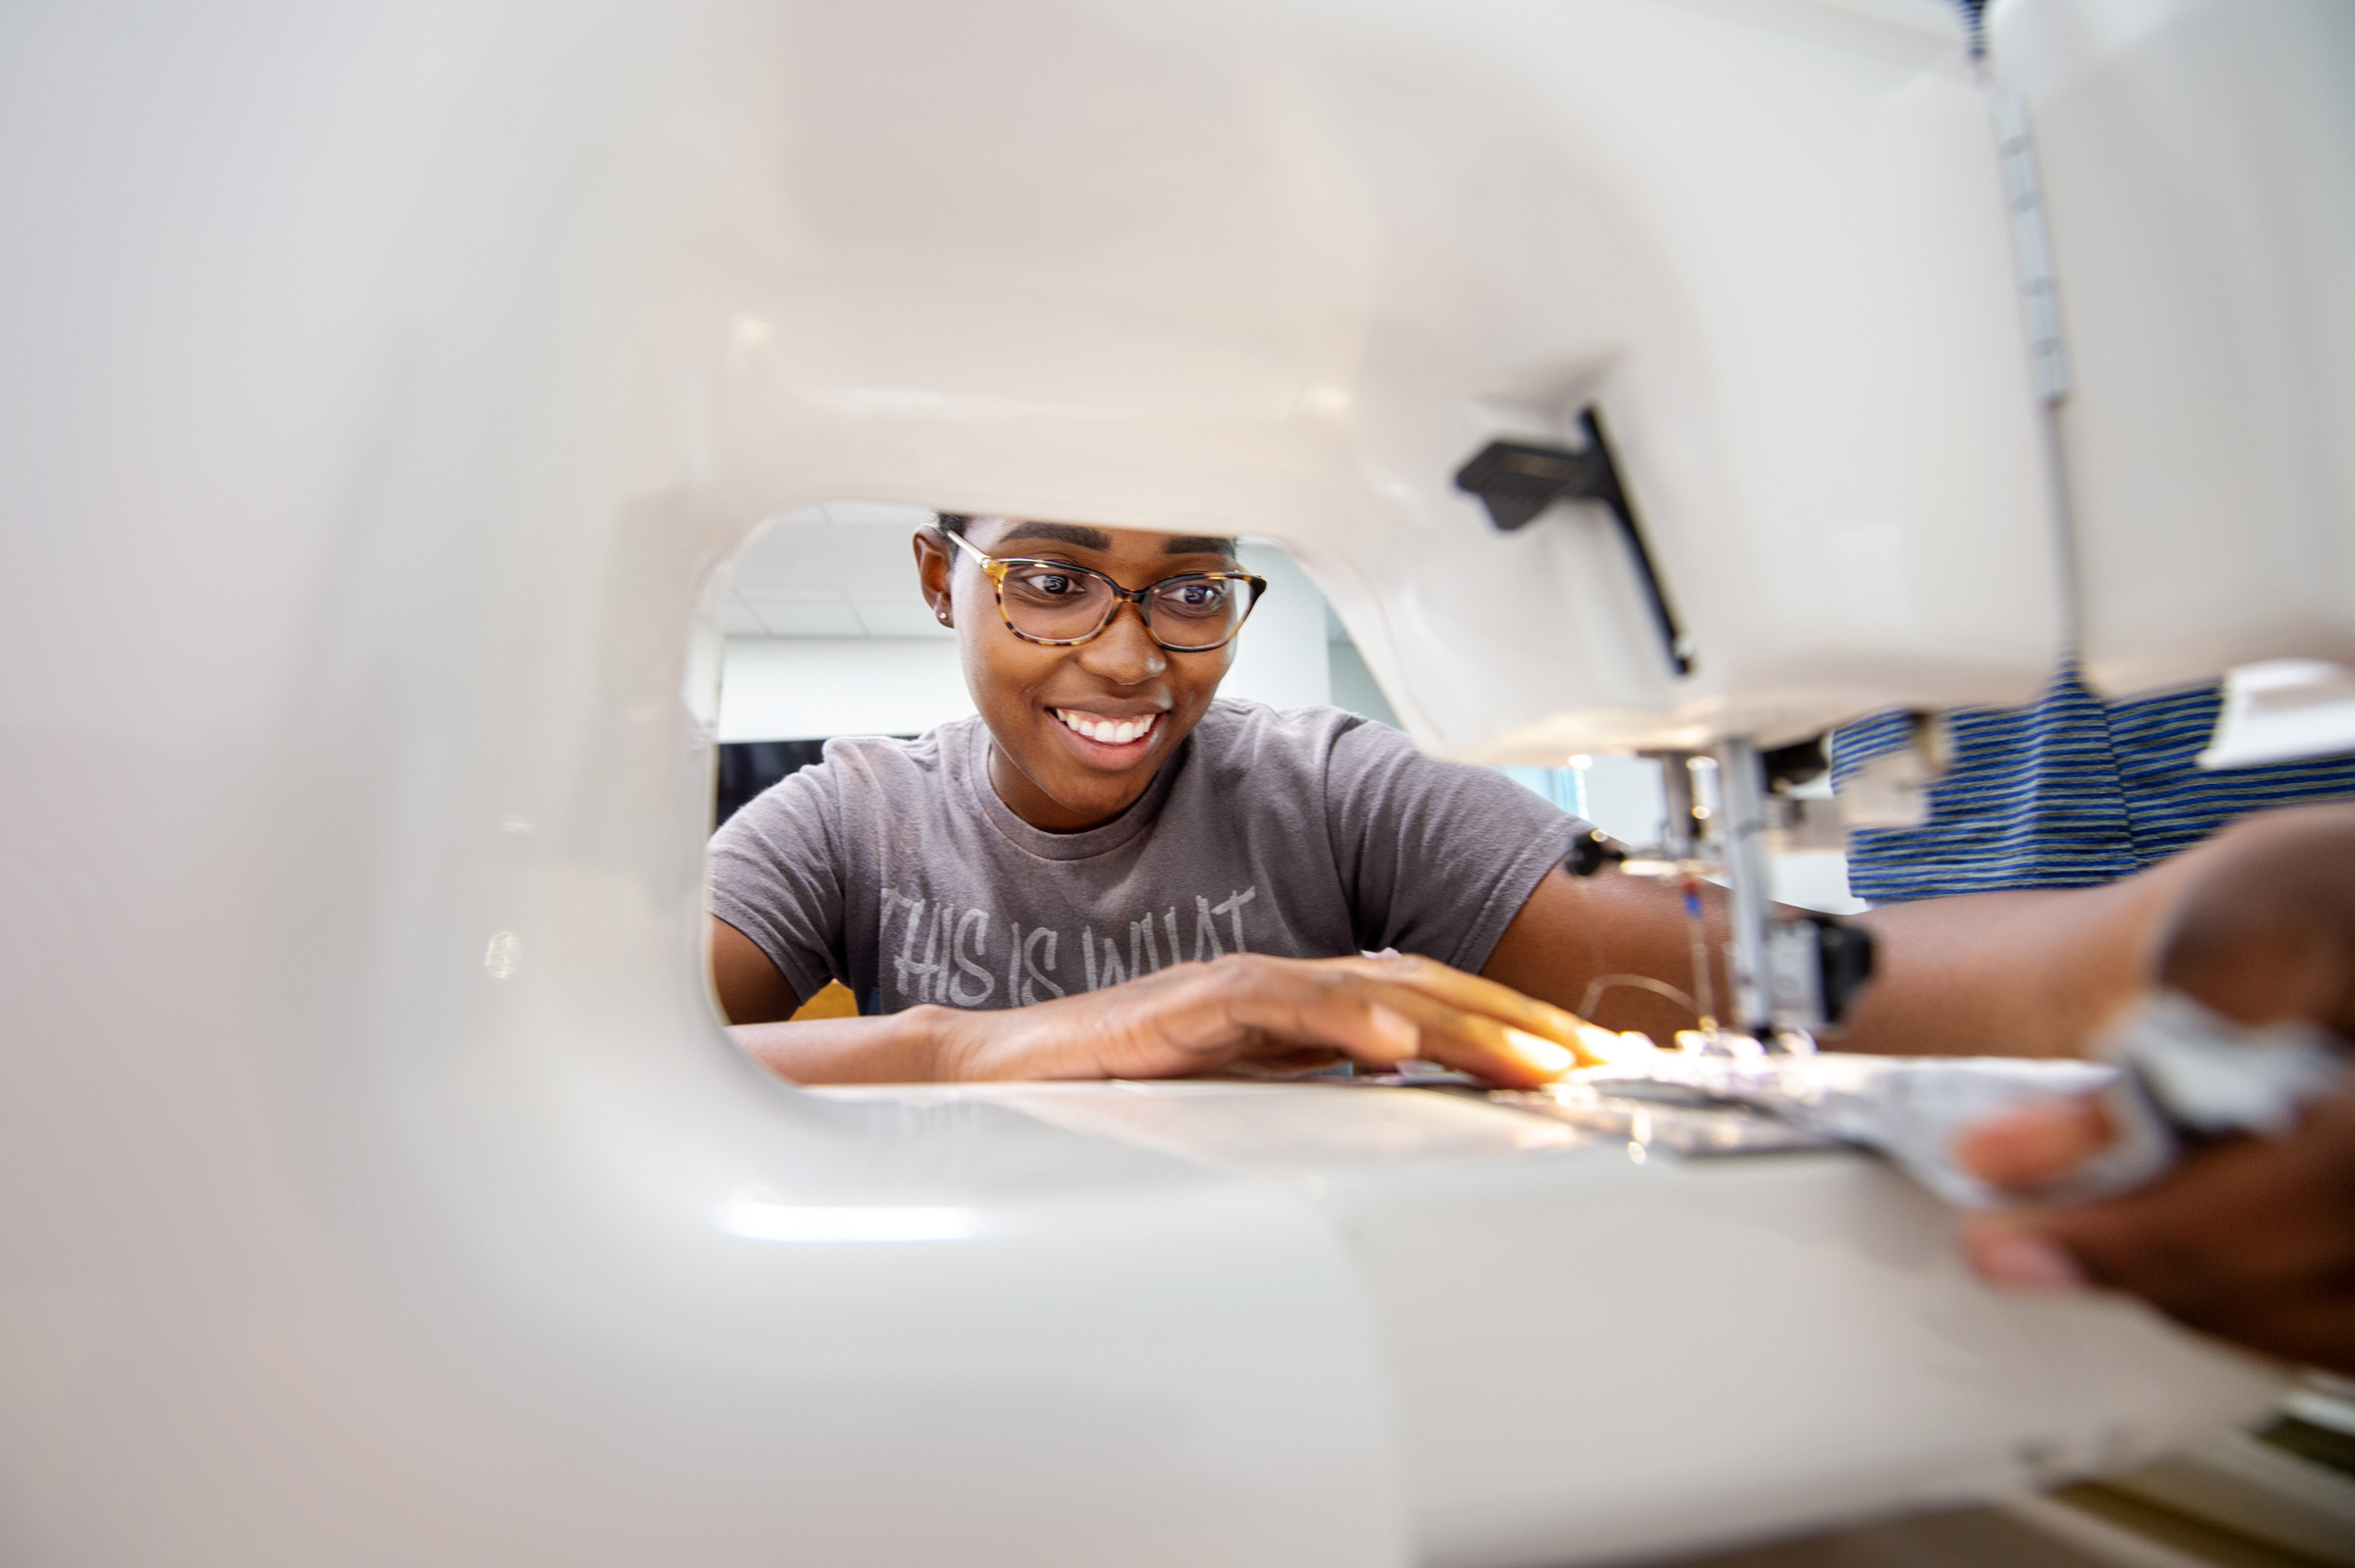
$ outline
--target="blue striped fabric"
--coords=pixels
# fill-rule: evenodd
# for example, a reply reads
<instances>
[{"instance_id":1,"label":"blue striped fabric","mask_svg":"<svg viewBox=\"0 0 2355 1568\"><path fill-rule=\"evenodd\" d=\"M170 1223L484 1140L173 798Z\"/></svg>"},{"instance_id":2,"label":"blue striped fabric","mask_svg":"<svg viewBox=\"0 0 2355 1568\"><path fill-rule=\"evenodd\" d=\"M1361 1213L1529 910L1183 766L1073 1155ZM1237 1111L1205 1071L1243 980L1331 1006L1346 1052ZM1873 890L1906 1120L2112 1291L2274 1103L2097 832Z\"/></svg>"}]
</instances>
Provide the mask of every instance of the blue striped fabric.
<instances>
[{"instance_id":1,"label":"blue striped fabric","mask_svg":"<svg viewBox=\"0 0 2355 1568\"><path fill-rule=\"evenodd\" d=\"M2216 771L2197 769L2193 758L2207 744L2222 700L2218 686L2123 702L2105 702L2086 687L2072 661L2036 705L2016 709L1963 708L1950 713L1955 755L1950 772L1932 787L1930 820L1915 829L1859 829L1849 834L1849 882L1854 895L1880 903L1970 892L2096 885L2129 875L2198 841L2235 817L2270 807L2355 795L2355 757L2344 756ZM1904 743L1909 729L1904 713L1871 716L1834 732L1831 754L1836 784L1868 758Z\"/></svg>"}]
</instances>

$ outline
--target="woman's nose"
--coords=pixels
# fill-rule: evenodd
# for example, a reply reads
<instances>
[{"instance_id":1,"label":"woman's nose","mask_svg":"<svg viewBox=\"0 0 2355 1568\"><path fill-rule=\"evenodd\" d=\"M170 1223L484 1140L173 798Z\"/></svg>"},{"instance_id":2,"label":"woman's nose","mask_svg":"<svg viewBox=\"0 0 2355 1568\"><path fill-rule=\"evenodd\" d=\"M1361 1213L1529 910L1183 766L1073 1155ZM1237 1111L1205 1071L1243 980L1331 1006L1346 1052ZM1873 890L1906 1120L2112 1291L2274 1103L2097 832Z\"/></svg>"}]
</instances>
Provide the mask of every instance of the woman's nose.
<instances>
[{"instance_id":1,"label":"woman's nose","mask_svg":"<svg viewBox=\"0 0 2355 1568\"><path fill-rule=\"evenodd\" d=\"M1168 655L1153 639L1145 623L1141 608L1132 601L1123 603L1105 630L1080 649L1080 663L1091 673L1117 684L1130 685L1155 677L1168 668Z\"/></svg>"}]
</instances>

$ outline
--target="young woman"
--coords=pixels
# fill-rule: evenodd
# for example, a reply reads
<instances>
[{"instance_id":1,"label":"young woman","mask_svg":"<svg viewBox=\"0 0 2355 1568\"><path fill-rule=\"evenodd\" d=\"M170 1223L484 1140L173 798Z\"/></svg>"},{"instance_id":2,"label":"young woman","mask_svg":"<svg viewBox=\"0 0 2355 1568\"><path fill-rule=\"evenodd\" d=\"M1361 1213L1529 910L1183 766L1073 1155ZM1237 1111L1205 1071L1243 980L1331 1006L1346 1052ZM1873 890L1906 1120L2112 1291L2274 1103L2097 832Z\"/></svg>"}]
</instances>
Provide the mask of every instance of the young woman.
<instances>
[{"instance_id":1,"label":"young woman","mask_svg":"<svg viewBox=\"0 0 2355 1568\"><path fill-rule=\"evenodd\" d=\"M723 1006L758 1058L793 1079L1148 1075L1432 1058L1512 1084L1542 1081L1571 1066L1575 1019L1533 998L1540 951L1560 941L1536 899L1579 823L1492 771L1431 760L1393 730L1328 707L1286 712L1216 697L1263 583L1240 569L1230 541L1008 519L948 517L914 541L926 601L956 631L978 714L912 741L831 741L823 764L789 777L736 814L714 839L714 970ZM830 978L860 998L860 1019L776 1023ZM1584 951L1561 983L1594 967Z\"/></svg>"}]
</instances>

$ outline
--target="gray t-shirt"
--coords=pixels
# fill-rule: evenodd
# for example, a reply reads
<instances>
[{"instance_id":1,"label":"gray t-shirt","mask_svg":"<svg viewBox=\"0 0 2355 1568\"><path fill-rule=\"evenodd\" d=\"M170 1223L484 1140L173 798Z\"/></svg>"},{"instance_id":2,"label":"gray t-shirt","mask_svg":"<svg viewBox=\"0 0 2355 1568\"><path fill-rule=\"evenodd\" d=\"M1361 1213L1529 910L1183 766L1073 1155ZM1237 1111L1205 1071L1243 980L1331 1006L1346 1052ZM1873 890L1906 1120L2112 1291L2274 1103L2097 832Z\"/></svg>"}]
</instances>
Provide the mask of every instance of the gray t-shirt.
<instances>
[{"instance_id":1,"label":"gray t-shirt","mask_svg":"<svg viewBox=\"0 0 2355 1568\"><path fill-rule=\"evenodd\" d=\"M840 978L871 1015L928 1002L969 1009L1009 1008L1110 985L1178 963L1242 951L1313 959L1393 947L1476 971L1582 822L1492 770L1429 759L1396 730L1331 707L1285 710L1221 698L1139 800L1112 822L1078 833L1048 833L1024 823L998 799L986 773L989 733L978 717L950 722L913 741L859 738L829 740L822 763L790 775L740 810L712 838L713 913L752 938L803 999Z\"/></svg>"}]
</instances>

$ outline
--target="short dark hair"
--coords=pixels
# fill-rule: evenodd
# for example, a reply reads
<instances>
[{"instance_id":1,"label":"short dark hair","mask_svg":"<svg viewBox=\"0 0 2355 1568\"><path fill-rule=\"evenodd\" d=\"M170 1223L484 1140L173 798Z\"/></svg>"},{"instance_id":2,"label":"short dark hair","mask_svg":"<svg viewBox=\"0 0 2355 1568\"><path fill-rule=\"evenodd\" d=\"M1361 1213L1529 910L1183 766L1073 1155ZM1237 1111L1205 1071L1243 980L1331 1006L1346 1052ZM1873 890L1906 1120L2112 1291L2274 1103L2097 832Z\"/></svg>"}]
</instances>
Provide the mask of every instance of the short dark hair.
<instances>
[{"instance_id":1,"label":"short dark hair","mask_svg":"<svg viewBox=\"0 0 2355 1568\"><path fill-rule=\"evenodd\" d=\"M1210 547L1217 551L1232 556L1237 553L1237 541L1232 538L1214 538L1198 536L1182 537L1182 546L1188 549ZM971 514L935 512L935 526L943 533L965 538L971 519ZM1170 549L1177 549L1179 545L1171 545Z\"/></svg>"}]
</instances>

